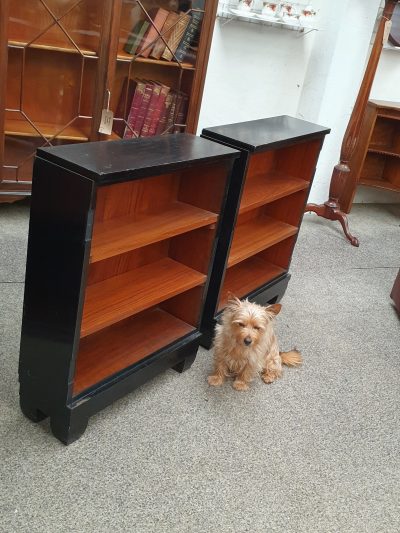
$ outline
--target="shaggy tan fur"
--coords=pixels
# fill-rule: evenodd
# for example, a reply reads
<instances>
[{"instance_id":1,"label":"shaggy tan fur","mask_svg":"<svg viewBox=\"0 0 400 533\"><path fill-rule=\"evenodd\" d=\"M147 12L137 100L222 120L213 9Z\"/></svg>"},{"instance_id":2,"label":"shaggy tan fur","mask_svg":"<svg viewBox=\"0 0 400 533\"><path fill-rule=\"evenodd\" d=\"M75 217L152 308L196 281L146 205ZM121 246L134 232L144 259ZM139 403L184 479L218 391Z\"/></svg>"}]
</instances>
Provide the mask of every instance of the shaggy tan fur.
<instances>
[{"instance_id":1,"label":"shaggy tan fur","mask_svg":"<svg viewBox=\"0 0 400 533\"><path fill-rule=\"evenodd\" d=\"M233 386L236 390L247 390L250 382L259 374L265 383L271 383L282 376L282 364L289 366L299 366L302 362L302 357L297 350L286 352L279 352L278 342L273 327L273 320L281 309L281 304L276 304L264 307L246 300L241 302L237 297L229 301L222 315L222 322L216 326L214 341L214 371L208 378L208 383L213 386L218 386L222 384L226 377L234 377Z\"/></svg>"}]
</instances>

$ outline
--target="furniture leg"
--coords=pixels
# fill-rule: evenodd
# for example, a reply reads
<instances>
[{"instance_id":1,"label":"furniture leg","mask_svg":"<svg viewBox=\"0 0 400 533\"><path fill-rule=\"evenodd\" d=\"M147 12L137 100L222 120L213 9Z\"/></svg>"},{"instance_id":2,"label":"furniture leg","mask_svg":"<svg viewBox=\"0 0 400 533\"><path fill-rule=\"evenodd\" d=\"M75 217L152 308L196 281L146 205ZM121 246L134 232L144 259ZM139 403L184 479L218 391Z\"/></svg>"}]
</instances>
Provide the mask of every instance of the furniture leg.
<instances>
[{"instance_id":1,"label":"furniture leg","mask_svg":"<svg viewBox=\"0 0 400 533\"><path fill-rule=\"evenodd\" d=\"M68 445L80 438L86 430L88 423L88 418L74 413L69 410L64 411L53 415L50 420L50 424L53 435L63 443Z\"/></svg>"},{"instance_id":2,"label":"furniture leg","mask_svg":"<svg viewBox=\"0 0 400 533\"><path fill-rule=\"evenodd\" d=\"M192 365L195 360L197 353L197 349L195 352L187 356L184 360L172 367L176 372L182 373L188 370Z\"/></svg>"},{"instance_id":3,"label":"furniture leg","mask_svg":"<svg viewBox=\"0 0 400 533\"><path fill-rule=\"evenodd\" d=\"M20 406L21 410L25 416L33 422L37 423L47 418L47 415L45 414L37 408L31 398L30 398L24 394L20 393Z\"/></svg>"}]
</instances>

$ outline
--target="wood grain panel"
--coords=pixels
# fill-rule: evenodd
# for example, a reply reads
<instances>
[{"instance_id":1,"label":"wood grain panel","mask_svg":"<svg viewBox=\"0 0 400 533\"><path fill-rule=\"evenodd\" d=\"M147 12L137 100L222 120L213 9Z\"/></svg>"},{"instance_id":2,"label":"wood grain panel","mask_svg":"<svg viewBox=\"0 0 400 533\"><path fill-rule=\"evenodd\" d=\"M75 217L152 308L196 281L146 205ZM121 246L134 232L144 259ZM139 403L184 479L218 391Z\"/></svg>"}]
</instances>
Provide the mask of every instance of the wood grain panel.
<instances>
[{"instance_id":1,"label":"wood grain panel","mask_svg":"<svg viewBox=\"0 0 400 533\"><path fill-rule=\"evenodd\" d=\"M253 176L257 176L261 174L267 173L273 170L275 166L275 159L276 151L272 150L270 151L266 151L253 154L250 155L246 176L246 179L252 178Z\"/></svg>"},{"instance_id":2,"label":"wood grain panel","mask_svg":"<svg viewBox=\"0 0 400 533\"><path fill-rule=\"evenodd\" d=\"M302 179L286 175L280 172L272 171L255 176L251 178L247 178L243 192L239 212L242 213L284 197L300 190L308 188L309 183Z\"/></svg>"},{"instance_id":3,"label":"wood grain panel","mask_svg":"<svg viewBox=\"0 0 400 533\"><path fill-rule=\"evenodd\" d=\"M87 287L85 299L81 329L81 337L84 337L126 318L142 311L178 294L203 283L206 277L202 274L191 269L169 258L164 258L159 261L100 282Z\"/></svg>"},{"instance_id":4,"label":"wood grain panel","mask_svg":"<svg viewBox=\"0 0 400 533\"><path fill-rule=\"evenodd\" d=\"M299 226L304 210L308 191L302 190L266 205L263 210L263 213L276 219L294 226Z\"/></svg>"},{"instance_id":5,"label":"wood grain panel","mask_svg":"<svg viewBox=\"0 0 400 533\"><path fill-rule=\"evenodd\" d=\"M81 339L73 386L73 394L76 395L95 384L132 365L140 360L191 332L194 328L164 311L155 308L121 322L100 332Z\"/></svg>"},{"instance_id":6,"label":"wood grain panel","mask_svg":"<svg viewBox=\"0 0 400 533\"><path fill-rule=\"evenodd\" d=\"M194 288L166 301L162 303L158 306L174 316L195 327L198 327L203 294L204 290L204 285L199 286Z\"/></svg>"},{"instance_id":7,"label":"wood grain panel","mask_svg":"<svg viewBox=\"0 0 400 533\"><path fill-rule=\"evenodd\" d=\"M96 262L165 239L216 222L217 218L216 214L179 202L175 202L164 210L155 214L144 215L138 220L132 221L130 217L123 217L96 224L94 228L90 262Z\"/></svg>"},{"instance_id":8,"label":"wood grain panel","mask_svg":"<svg viewBox=\"0 0 400 533\"><path fill-rule=\"evenodd\" d=\"M314 174L321 145L321 139L317 139L315 140L296 144L290 147L284 148L276 151L276 169L291 176L295 176L301 178L310 182Z\"/></svg>"},{"instance_id":9,"label":"wood grain panel","mask_svg":"<svg viewBox=\"0 0 400 533\"><path fill-rule=\"evenodd\" d=\"M224 308L229 298L229 293L241 298L247 295L256 289L262 286L285 272L286 270L265 260L258 256L254 256L232 267L227 270L218 306L218 310Z\"/></svg>"},{"instance_id":10,"label":"wood grain panel","mask_svg":"<svg viewBox=\"0 0 400 533\"><path fill-rule=\"evenodd\" d=\"M281 241L297 233L297 227L279 221L270 217L265 216L256 218L236 227L230 254L228 261L228 266L232 266Z\"/></svg>"}]
</instances>

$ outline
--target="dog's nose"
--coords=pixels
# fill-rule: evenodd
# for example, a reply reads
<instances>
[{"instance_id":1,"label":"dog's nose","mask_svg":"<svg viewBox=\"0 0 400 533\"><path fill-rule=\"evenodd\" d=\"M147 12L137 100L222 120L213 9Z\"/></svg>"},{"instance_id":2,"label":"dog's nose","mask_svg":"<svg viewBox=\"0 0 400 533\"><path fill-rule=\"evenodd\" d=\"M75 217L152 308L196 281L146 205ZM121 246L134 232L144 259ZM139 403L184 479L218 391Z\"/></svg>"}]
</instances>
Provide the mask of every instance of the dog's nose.
<instances>
[{"instance_id":1,"label":"dog's nose","mask_svg":"<svg viewBox=\"0 0 400 533\"><path fill-rule=\"evenodd\" d=\"M251 338L247 337L244 340L244 344L247 346L249 346L252 342Z\"/></svg>"}]
</instances>

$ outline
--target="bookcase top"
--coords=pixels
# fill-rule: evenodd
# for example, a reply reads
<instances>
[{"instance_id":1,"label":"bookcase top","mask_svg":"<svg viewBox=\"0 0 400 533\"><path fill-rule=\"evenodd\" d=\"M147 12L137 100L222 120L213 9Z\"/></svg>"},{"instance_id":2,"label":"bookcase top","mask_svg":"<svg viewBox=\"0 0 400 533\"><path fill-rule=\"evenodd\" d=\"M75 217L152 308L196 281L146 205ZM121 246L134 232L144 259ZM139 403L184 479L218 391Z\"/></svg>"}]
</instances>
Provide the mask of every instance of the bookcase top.
<instances>
[{"instance_id":1,"label":"bookcase top","mask_svg":"<svg viewBox=\"0 0 400 533\"><path fill-rule=\"evenodd\" d=\"M182 133L169 135L125 140L92 142L37 149L37 157L54 163L62 167L80 174L100 184L112 183L154 175L190 167L194 164L213 162L225 159L234 159L240 156L240 152L236 150L196 136Z\"/></svg>"},{"instance_id":2,"label":"bookcase top","mask_svg":"<svg viewBox=\"0 0 400 533\"><path fill-rule=\"evenodd\" d=\"M203 129L202 136L224 143L236 148L243 149L253 152L262 151L268 149L274 149L305 140L320 137L329 133L330 129L316 124L285 115L280 116L250 121L219 126Z\"/></svg>"}]
</instances>

